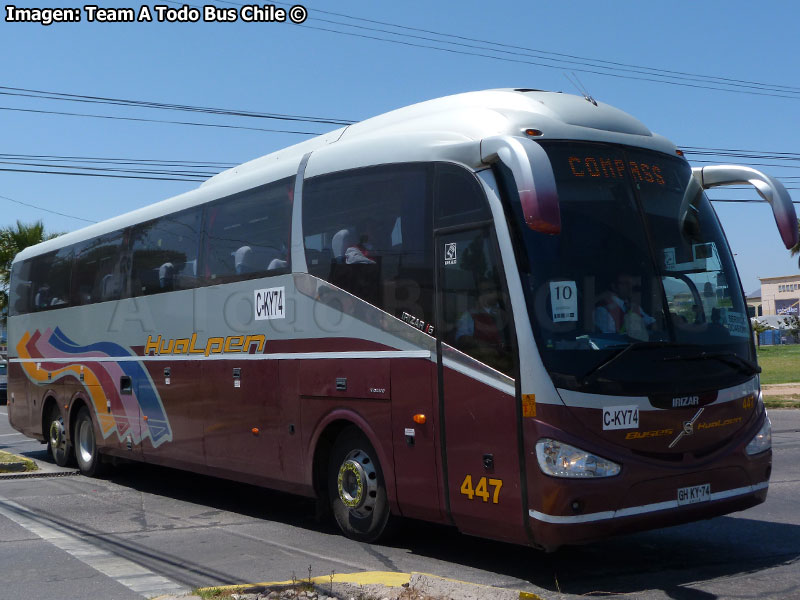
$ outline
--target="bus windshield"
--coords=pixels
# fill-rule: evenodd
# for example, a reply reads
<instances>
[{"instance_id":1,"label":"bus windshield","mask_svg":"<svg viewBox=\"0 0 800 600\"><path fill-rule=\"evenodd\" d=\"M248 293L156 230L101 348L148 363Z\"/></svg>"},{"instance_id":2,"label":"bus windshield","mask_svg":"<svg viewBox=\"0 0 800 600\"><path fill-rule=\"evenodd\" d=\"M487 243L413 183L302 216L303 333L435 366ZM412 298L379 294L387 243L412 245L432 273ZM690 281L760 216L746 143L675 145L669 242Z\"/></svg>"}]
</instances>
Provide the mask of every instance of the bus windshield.
<instances>
[{"instance_id":1,"label":"bus windshield","mask_svg":"<svg viewBox=\"0 0 800 600\"><path fill-rule=\"evenodd\" d=\"M524 253L520 264L531 322L543 361L558 387L608 393L642 394L731 385L731 378L745 381L757 372L744 299L731 254L712 206L699 186L691 186L691 167L679 158L648 151L612 145L568 142L542 142L553 166L559 196L562 224L561 234L549 235L518 226Z\"/></svg>"}]
</instances>

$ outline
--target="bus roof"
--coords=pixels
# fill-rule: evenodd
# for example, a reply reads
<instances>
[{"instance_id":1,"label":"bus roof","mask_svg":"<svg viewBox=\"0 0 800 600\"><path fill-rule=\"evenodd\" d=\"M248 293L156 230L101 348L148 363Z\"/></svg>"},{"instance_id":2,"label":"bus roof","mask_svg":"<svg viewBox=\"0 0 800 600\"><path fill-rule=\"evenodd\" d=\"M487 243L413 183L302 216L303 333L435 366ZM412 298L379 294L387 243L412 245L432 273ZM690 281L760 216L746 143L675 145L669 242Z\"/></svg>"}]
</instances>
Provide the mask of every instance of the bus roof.
<instances>
[{"instance_id":1,"label":"bus roof","mask_svg":"<svg viewBox=\"0 0 800 600\"><path fill-rule=\"evenodd\" d=\"M510 88L464 93L440 98L404 107L328 133L258 158L213 176L194 190L64 235L24 250L15 257L15 262L218 198L295 174L304 155L314 152L306 168L306 177L343 169L395 162L450 160L481 169L479 141L487 137L502 135L524 135L524 130L531 128L542 132L540 139L567 139L624 144L674 154L677 148L664 137L654 134L637 119L614 107L583 97L557 92Z\"/></svg>"}]
</instances>

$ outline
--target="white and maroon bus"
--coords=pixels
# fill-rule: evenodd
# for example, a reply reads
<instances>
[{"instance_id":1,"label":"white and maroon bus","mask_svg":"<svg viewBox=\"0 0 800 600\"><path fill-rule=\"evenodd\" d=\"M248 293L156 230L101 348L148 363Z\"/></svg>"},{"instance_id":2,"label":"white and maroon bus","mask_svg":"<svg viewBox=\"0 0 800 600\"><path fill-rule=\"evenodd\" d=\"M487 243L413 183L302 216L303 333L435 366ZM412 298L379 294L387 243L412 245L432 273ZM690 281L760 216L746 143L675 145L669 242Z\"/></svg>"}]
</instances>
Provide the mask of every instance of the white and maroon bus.
<instances>
[{"instance_id":1,"label":"white and maroon bus","mask_svg":"<svg viewBox=\"0 0 800 600\"><path fill-rule=\"evenodd\" d=\"M790 198L781 183L753 169L736 166L691 168L674 145L622 111L581 97L526 89L465 93L399 109L260 158L213 177L196 190L28 248L13 263L10 293L9 420L16 429L47 444L58 465L74 461L86 475L96 475L115 457L165 465L315 497L329 505L344 534L367 542L379 538L393 514L454 525L465 533L549 549L614 533L664 526L737 511L765 501L771 467L771 426L761 399L755 350L743 293L728 244L704 188L748 182L771 204L785 246L797 243L797 222Z\"/></svg>"}]
</instances>

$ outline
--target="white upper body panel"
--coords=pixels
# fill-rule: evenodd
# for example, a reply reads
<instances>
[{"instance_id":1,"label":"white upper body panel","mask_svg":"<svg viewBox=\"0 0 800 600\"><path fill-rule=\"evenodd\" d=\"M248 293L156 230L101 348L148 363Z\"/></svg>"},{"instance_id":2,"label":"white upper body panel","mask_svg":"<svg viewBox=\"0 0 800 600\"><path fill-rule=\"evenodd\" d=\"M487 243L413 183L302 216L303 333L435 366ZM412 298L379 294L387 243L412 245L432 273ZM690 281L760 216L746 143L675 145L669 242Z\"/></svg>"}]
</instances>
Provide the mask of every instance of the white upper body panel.
<instances>
[{"instance_id":1,"label":"white upper body panel","mask_svg":"<svg viewBox=\"0 0 800 600\"><path fill-rule=\"evenodd\" d=\"M306 178L334 171L380 164L436 160L453 161L474 169L482 169L480 139L499 135L524 136L524 129L533 128L543 132L537 139L569 139L623 144L674 154L676 147L664 137L652 133L639 121L621 110L577 96L553 92L503 89L464 93L436 99L401 108L331 132L256 159L220 173L189 192L67 234L26 249L17 255L15 262L126 227L296 174L303 156L313 152L304 173Z\"/></svg>"}]
</instances>

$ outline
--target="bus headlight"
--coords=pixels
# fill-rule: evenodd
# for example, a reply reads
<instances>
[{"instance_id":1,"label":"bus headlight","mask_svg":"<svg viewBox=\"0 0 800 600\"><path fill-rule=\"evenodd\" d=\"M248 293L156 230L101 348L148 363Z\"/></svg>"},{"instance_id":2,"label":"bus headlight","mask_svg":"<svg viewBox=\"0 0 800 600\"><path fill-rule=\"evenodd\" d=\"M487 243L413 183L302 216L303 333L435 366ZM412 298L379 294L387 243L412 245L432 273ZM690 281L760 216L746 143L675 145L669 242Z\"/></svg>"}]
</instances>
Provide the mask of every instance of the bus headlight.
<instances>
[{"instance_id":1,"label":"bus headlight","mask_svg":"<svg viewBox=\"0 0 800 600\"><path fill-rule=\"evenodd\" d=\"M620 465L609 460L556 440L544 438L538 441L536 445L536 452L539 465L543 473L556 477L579 478L608 477L617 475L620 471Z\"/></svg>"},{"instance_id":2,"label":"bus headlight","mask_svg":"<svg viewBox=\"0 0 800 600\"><path fill-rule=\"evenodd\" d=\"M767 415L760 430L747 445L745 450L748 455L754 455L765 451L771 449L771 423Z\"/></svg>"}]
</instances>

